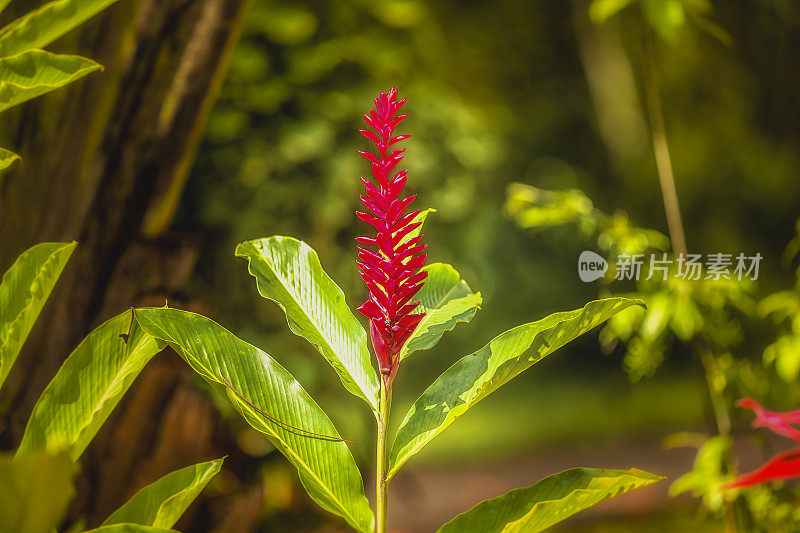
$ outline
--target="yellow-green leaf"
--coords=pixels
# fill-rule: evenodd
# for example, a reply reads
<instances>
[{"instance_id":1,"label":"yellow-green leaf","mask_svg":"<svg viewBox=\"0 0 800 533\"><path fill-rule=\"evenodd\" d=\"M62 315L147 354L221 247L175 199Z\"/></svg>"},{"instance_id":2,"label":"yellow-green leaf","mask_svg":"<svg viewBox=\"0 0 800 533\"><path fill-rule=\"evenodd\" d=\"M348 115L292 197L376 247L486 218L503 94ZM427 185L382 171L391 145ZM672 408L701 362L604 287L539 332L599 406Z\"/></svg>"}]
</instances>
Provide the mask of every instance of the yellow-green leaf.
<instances>
[{"instance_id":1,"label":"yellow-green leaf","mask_svg":"<svg viewBox=\"0 0 800 533\"><path fill-rule=\"evenodd\" d=\"M54 54L41 50L30 50L13 56L0 58L0 111L4 110L66 85L92 72L102 68L99 64L93 61L79 56Z\"/></svg>"},{"instance_id":2,"label":"yellow-green leaf","mask_svg":"<svg viewBox=\"0 0 800 533\"><path fill-rule=\"evenodd\" d=\"M399 428L391 450L389 478L393 476L403 464L470 408L504 384L549 354L623 310L634 305L645 305L639 300L616 297L589 302L581 309L553 314L542 320L521 325L501 334L479 350L460 359L440 376L420 397L412 406Z\"/></svg>"},{"instance_id":3,"label":"yellow-green leaf","mask_svg":"<svg viewBox=\"0 0 800 533\"><path fill-rule=\"evenodd\" d=\"M69 356L37 401L22 438L18 453L41 449L52 450L68 449L73 459L78 459L145 365L161 348L154 339L136 329L131 330L132 312L127 311L102 324L87 336ZM130 331L130 336L127 341L123 338Z\"/></svg>"},{"instance_id":4,"label":"yellow-green leaf","mask_svg":"<svg viewBox=\"0 0 800 533\"><path fill-rule=\"evenodd\" d=\"M665 40L670 43L674 43L677 41L684 24L686 16L683 2L680 0L643 0L643 6L645 15L650 23L658 34Z\"/></svg>"},{"instance_id":5,"label":"yellow-green leaf","mask_svg":"<svg viewBox=\"0 0 800 533\"><path fill-rule=\"evenodd\" d=\"M589 16L592 21L597 24L602 24L609 18L624 8L631 4L633 0L593 0L589 8Z\"/></svg>"},{"instance_id":6,"label":"yellow-green leaf","mask_svg":"<svg viewBox=\"0 0 800 533\"><path fill-rule=\"evenodd\" d=\"M55 0L44 5L11 22L0 30L0 57L5 57L36 48L41 48L73 29L110 5L117 0Z\"/></svg>"},{"instance_id":7,"label":"yellow-green leaf","mask_svg":"<svg viewBox=\"0 0 800 533\"><path fill-rule=\"evenodd\" d=\"M20 350L76 245L72 243L42 243L32 247L19 256L3 277L0 286L0 388L3 383Z\"/></svg>"},{"instance_id":8,"label":"yellow-green leaf","mask_svg":"<svg viewBox=\"0 0 800 533\"><path fill-rule=\"evenodd\" d=\"M440 529L438 533L538 533L576 513L607 499L656 482L664 478L638 470L609 470L582 468L574 468L548 477L529 487L513 490L504 495L481 503L450 521Z\"/></svg>"},{"instance_id":9,"label":"yellow-green leaf","mask_svg":"<svg viewBox=\"0 0 800 533\"><path fill-rule=\"evenodd\" d=\"M444 332L454 329L458 322L470 322L482 303L481 293L472 291L469 286L452 266L442 263L432 263L421 270L428 273L423 286L414 299L421 302L414 312L424 312L425 316L399 352L402 360L415 351L431 348L440 340Z\"/></svg>"},{"instance_id":10,"label":"yellow-green leaf","mask_svg":"<svg viewBox=\"0 0 800 533\"><path fill-rule=\"evenodd\" d=\"M130 499L103 522L103 526L115 524L131 523L160 528L171 528L208 483L219 471L222 465L223 459L216 460L195 464L170 473L139 490Z\"/></svg>"},{"instance_id":11,"label":"yellow-green leaf","mask_svg":"<svg viewBox=\"0 0 800 533\"><path fill-rule=\"evenodd\" d=\"M82 533L179 533L177 530L147 526L133 523L122 523L103 526Z\"/></svg>"},{"instance_id":12,"label":"yellow-green leaf","mask_svg":"<svg viewBox=\"0 0 800 533\"><path fill-rule=\"evenodd\" d=\"M135 309L136 321L146 333L168 344L199 374L211 384L226 391L228 398L250 425L264 434L296 467L302 483L311 497L325 509L342 517L355 529L365 532L371 530L373 516L364 492L362 478L352 455L331 421L291 374L266 353L240 339L210 319L193 313L167 308Z\"/></svg>"},{"instance_id":13,"label":"yellow-green leaf","mask_svg":"<svg viewBox=\"0 0 800 533\"><path fill-rule=\"evenodd\" d=\"M0 454L0 531L5 532L36 533L50 533L56 530L66 512L68 503L74 495L73 481L78 469L66 453L51 454L43 451L12 458L11 454Z\"/></svg>"},{"instance_id":14,"label":"yellow-green leaf","mask_svg":"<svg viewBox=\"0 0 800 533\"><path fill-rule=\"evenodd\" d=\"M366 333L346 304L343 292L323 269L315 251L305 243L292 238L276 236L242 243L237 246L236 255L247 259L249 272L255 277L259 293L264 297L272 300L284 310L290 329L313 344L335 370L348 391L366 401L376 410L379 384L377 375L371 363Z\"/></svg>"},{"instance_id":15,"label":"yellow-green leaf","mask_svg":"<svg viewBox=\"0 0 800 533\"><path fill-rule=\"evenodd\" d=\"M21 160L20 156L6 149L0 148L0 171L8 167L17 160Z\"/></svg>"}]
</instances>

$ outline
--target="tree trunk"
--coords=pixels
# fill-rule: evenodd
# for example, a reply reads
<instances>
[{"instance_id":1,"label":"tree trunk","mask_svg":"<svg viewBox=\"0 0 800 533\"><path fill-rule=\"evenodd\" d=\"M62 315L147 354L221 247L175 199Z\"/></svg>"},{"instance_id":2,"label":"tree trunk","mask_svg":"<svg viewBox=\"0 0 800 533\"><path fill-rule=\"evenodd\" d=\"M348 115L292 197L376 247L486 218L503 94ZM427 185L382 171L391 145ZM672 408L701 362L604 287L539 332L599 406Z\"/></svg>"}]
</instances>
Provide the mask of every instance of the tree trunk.
<instances>
[{"instance_id":1,"label":"tree trunk","mask_svg":"<svg viewBox=\"0 0 800 533\"><path fill-rule=\"evenodd\" d=\"M190 276L199 251L194 236L166 235L239 31L249 0L122 0L87 24L77 37L81 44L63 50L91 57L106 67L104 72L30 104L11 117L15 137L5 143L23 155L24 162L6 175L0 215L0 268L6 269L17 255L36 242L77 240L79 244L5 385L0 406L2 447L16 447L36 399L68 354L86 334L103 321L135 305L172 303L192 306L196 303L174 300ZM159 377L147 368L128 396L140 399L133 406L127 397L83 457L84 475L94 478L77 502L72 515L84 514L96 521L132 492L132 485L140 486L177 467L208 457L213 410L183 385L192 378L178 367L157 365L165 375ZM189 453L180 449L180 434L174 431L155 437L151 431L179 411L187 413L197 424ZM135 459L159 468L147 468L148 479L140 479L130 466ZM129 434L134 426L145 432Z\"/></svg>"}]
</instances>

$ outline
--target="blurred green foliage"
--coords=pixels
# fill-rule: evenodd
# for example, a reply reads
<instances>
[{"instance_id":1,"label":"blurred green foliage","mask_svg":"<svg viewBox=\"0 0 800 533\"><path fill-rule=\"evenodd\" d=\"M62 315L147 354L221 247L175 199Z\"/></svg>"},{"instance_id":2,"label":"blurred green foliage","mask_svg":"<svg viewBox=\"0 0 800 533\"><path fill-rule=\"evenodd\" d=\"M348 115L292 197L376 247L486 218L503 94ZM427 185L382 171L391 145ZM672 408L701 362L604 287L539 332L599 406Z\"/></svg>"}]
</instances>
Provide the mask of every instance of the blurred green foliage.
<instances>
[{"instance_id":1,"label":"blurred green foliage","mask_svg":"<svg viewBox=\"0 0 800 533\"><path fill-rule=\"evenodd\" d=\"M630 263L630 256L642 256L641 273L630 296L644 298L648 309L632 309L613 317L600 333L600 340L609 353L620 340L625 343L624 367L634 381L653 375L664 360L674 338L694 346L699 358L704 353L722 354L740 342L743 336L740 318L755 316L754 281L745 275L739 280L730 267L725 277L717 277L699 268L695 278L690 266L683 267L675 257L667 252L670 247L669 238L656 231L632 225L624 212L618 211L611 216L593 207L592 201L579 191L546 191L519 184L511 184L505 210L521 227L539 229L560 224L573 224L586 239L593 238L609 263L609 267L601 281L600 293L619 293L620 282L612 285L620 276L621 260ZM665 262L669 270L662 273L660 262Z\"/></svg>"},{"instance_id":2,"label":"blurred green foliage","mask_svg":"<svg viewBox=\"0 0 800 533\"><path fill-rule=\"evenodd\" d=\"M674 482L670 491L673 496L689 491L702 499L705 508L748 531L790 531L800 513L800 507L787 503L797 496L796 490L781 486L759 486L742 492L725 492L719 489L733 478L731 423L735 399L751 395L788 406L798 400L798 331L800 300L797 289L767 295L757 304L756 282L746 276L716 279L705 270L698 272L697 279L682 279L676 269L689 269L668 252L670 241L658 233L631 225L623 212L610 216L593 207L592 201L578 190L547 191L520 184L511 184L508 190L506 213L523 228L540 230L563 225L573 225L586 239L595 237L597 247L605 253L609 266L599 283L599 292L621 294L610 287L619 285L617 271L626 254L641 254L644 258L641 274L634 282L635 290L627 296L644 299L647 309L630 309L612 318L600 332L600 340L608 353L622 340L625 347L623 366L634 381L651 376L663 363L667 353L676 351L672 341L678 341L694 358L703 378L702 384L714 422L714 436L676 434L667 439L667 446L692 446L698 449L693 469ZM745 343L746 337L759 338L759 318L770 317L778 324L777 339L765 348L761 359L752 356L752 343ZM668 258L670 270L656 273L651 258ZM798 224L798 235L790 243L784 257L791 261L800 232Z\"/></svg>"},{"instance_id":3,"label":"blurred green foliage","mask_svg":"<svg viewBox=\"0 0 800 533\"><path fill-rule=\"evenodd\" d=\"M453 338L451 348L465 354L478 339L499 331L520 313L533 318L580 301L591 293L574 276L573 249L563 245L561 232L531 240L515 232L500 212L507 182L520 179L547 188L579 187L603 205L625 205L644 227L664 228L651 157L644 138L620 151L619 143L598 129L605 109L596 107L598 89L587 87L587 70L614 66L586 55L581 39L595 39L627 56L623 71L637 67L637 37L612 19L601 27L581 25L590 13L586 4L548 6L512 1L427 4L415 1L282 3L258 0L253 7L196 165L178 225L182 228L201 228L208 237L195 289L208 295L223 315L249 337L269 336L276 353L304 350L282 331L280 314L249 294L244 269L228 259L236 241L272 234L299 235L319 251L324 265L354 303L365 295L354 269L358 176L368 171L354 151L365 143L355 132L374 92L395 84L409 100L409 188L420 195L420 205L439 209L428 228L431 259L452 262L472 285L484 288L488 306L503 301L503 313L481 320L471 338ZM668 52L658 50L679 192L693 248L763 250L768 286L786 286L775 257L789 237L787 230L797 209L797 197L782 193L800 166L788 135L795 126L772 110L780 85L786 106L796 106L787 89L798 82L788 75L778 84L760 67L756 48L730 48L703 36L689 25ZM758 38L760 25L777 25L766 39L783 40L797 21L778 4L739 7L718 6L716 19L743 42ZM619 76L609 69L607 84L619 84ZM637 17L637 10L625 9L620 15ZM788 68L796 58L780 55Z\"/></svg>"},{"instance_id":4,"label":"blurred green foliage","mask_svg":"<svg viewBox=\"0 0 800 533\"><path fill-rule=\"evenodd\" d=\"M354 266L358 177L369 172L354 150L367 146L356 132L374 93L396 85L411 115L400 132L408 134L409 192L419 193L418 205L439 210L426 224L431 260L452 263L472 286L481 288L489 312L475 317L473 329L453 332L435 351L408 363L399 379L411 400L422 388L417 377L441 372L459 357L524 317L534 319L593 297L598 287L579 282L574 261L586 243L574 237L576 228L609 255L638 249L667 250L666 227L642 104L643 27L659 35L651 50L660 75L665 120L689 246L692 252L760 252L764 258L759 279L760 295L789 288L795 279L780 258L800 209L798 139L800 55L795 52L800 10L793 1L714 2L712 14L705 0L602 0L547 3L512 0L426 3L412 0L290 2L255 0L187 188L176 227L204 235L203 257L191 291L203 295L215 305L214 316L244 338L266 348L317 396L336 392L334 375L319 369L312 350L286 331L281 311L253 295L244 264L230 260L236 242L274 234L297 235L318 250L324 268L342 287L351 306L366 295ZM755 286L712 282L691 290L681 283L656 283L643 288L656 311L643 337L639 326L645 315L616 320L603 332L607 347L615 337L628 339L625 365L637 376L651 375L664 358L665 369L655 380L691 374L694 364L682 342L701 335L715 341L713 383L725 390L727 400L746 392L768 399L775 408L800 403L800 394L790 382L777 383L762 365L761 351L777 340L763 320L742 331L757 312L779 321L784 335L796 335L785 312L799 293L795 289L756 307ZM563 389L607 386L597 373L617 373L619 358L601 358L590 339L544 367ZM526 225L550 226L547 232L521 233L502 210L510 181L536 186L534 196L550 189L549 209L527 214ZM358 440L369 433L354 404L344 401L330 413L343 433ZM766 357L790 376L796 351L775 348ZM533 381L524 377L513 400L521 405L541 399ZM584 423L568 414L554 431L581 432ZM510 449L521 450L538 442L523 430ZM664 403L684 397L685 387L664 388ZM464 439L481 428L475 413L475 426L452 441L469 448ZM697 411L686 408L686 424L697 424ZM610 213L595 221L596 205ZM620 422L611 409L605 423ZM657 304L669 298L679 306Z\"/></svg>"}]
</instances>

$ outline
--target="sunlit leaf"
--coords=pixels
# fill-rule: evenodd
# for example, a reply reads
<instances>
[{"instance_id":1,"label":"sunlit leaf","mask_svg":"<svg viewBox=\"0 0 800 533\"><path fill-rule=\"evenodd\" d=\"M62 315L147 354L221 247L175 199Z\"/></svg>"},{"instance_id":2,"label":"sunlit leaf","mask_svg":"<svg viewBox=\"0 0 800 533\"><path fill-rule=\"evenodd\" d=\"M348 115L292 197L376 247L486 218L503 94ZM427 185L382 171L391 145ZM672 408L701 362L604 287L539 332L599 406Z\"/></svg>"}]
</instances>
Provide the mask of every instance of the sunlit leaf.
<instances>
[{"instance_id":1,"label":"sunlit leaf","mask_svg":"<svg viewBox=\"0 0 800 533\"><path fill-rule=\"evenodd\" d=\"M685 12L683 4L681 0L643 0L644 13L650 23L656 31L662 38L671 43L676 42L684 24L685 20Z\"/></svg>"},{"instance_id":2,"label":"sunlit leaf","mask_svg":"<svg viewBox=\"0 0 800 533\"><path fill-rule=\"evenodd\" d=\"M0 532L49 533L56 530L61 521L74 494L73 481L78 469L66 453L51 454L46 452L36 452L13 458L10 454L0 454Z\"/></svg>"},{"instance_id":3,"label":"sunlit leaf","mask_svg":"<svg viewBox=\"0 0 800 533\"><path fill-rule=\"evenodd\" d=\"M592 21L597 24L602 24L609 18L633 2L633 0L593 0L589 9L589 16Z\"/></svg>"},{"instance_id":4,"label":"sunlit leaf","mask_svg":"<svg viewBox=\"0 0 800 533\"><path fill-rule=\"evenodd\" d=\"M14 162L21 159L20 156L6 149L0 148L0 171L10 166Z\"/></svg>"},{"instance_id":5,"label":"sunlit leaf","mask_svg":"<svg viewBox=\"0 0 800 533\"><path fill-rule=\"evenodd\" d=\"M428 208L420 211L414 218L411 223L419 223L420 226L411 231L399 241L399 245L400 244L404 243L413 238L419 235L422 231L427 218L429 215L437 212L437 210L433 208Z\"/></svg>"},{"instance_id":6,"label":"sunlit leaf","mask_svg":"<svg viewBox=\"0 0 800 533\"><path fill-rule=\"evenodd\" d=\"M674 309L674 301L671 293L664 291L658 291L647 299L647 310L644 318L639 328L639 335L646 341L653 341L661 335L671 320Z\"/></svg>"},{"instance_id":7,"label":"sunlit leaf","mask_svg":"<svg viewBox=\"0 0 800 533\"><path fill-rule=\"evenodd\" d=\"M41 48L73 29L110 5L117 0L55 0L44 5L11 22L0 30L0 57L10 56L30 49Z\"/></svg>"},{"instance_id":8,"label":"sunlit leaf","mask_svg":"<svg viewBox=\"0 0 800 533\"><path fill-rule=\"evenodd\" d=\"M498 336L481 349L460 359L440 376L421 396L410 409L397 432L390 456L390 478L409 459L471 407L520 373L552 352L630 306L644 304L639 300L618 297L591 301L581 309L553 314L542 320L518 326Z\"/></svg>"},{"instance_id":9,"label":"sunlit leaf","mask_svg":"<svg viewBox=\"0 0 800 533\"><path fill-rule=\"evenodd\" d=\"M580 222L590 218L594 209L592 201L580 190L546 190L519 183L512 183L507 188L507 199L504 209L521 227L528 229L538 229L555 227L574 222Z\"/></svg>"},{"instance_id":10,"label":"sunlit leaf","mask_svg":"<svg viewBox=\"0 0 800 533\"><path fill-rule=\"evenodd\" d=\"M72 243L43 243L32 247L19 256L3 277L0 287L0 385L1 387L28 335L76 245Z\"/></svg>"},{"instance_id":11,"label":"sunlit leaf","mask_svg":"<svg viewBox=\"0 0 800 533\"><path fill-rule=\"evenodd\" d=\"M0 58L0 111L4 110L64 86L92 72L103 68L97 63L88 59L72 55L59 55L40 50L32 50L10 57Z\"/></svg>"},{"instance_id":12,"label":"sunlit leaf","mask_svg":"<svg viewBox=\"0 0 800 533\"><path fill-rule=\"evenodd\" d=\"M424 285L415 298L422 303L414 312L426 312L425 316L400 351L401 360L405 358L415 351L431 348L440 340L444 332L451 330L460 322L470 322L483 301L480 293L473 292L457 271L452 266L441 263L433 263L423 268L428 274Z\"/></svg>"},{"instance_id":13,"label":"sunlit leaf","mask_svg":"<svg viewBox=\"0 0 800 533\"><path fill-rule=\"evenodd\" d=\"M609 470L582 468L574 468L548 477L529 487L513 490L502 496L481 503L444 525L438 533L534 533L542 531L576 513L607 499L656 482L664 478L635 469L627 470Z\"/></svg>"},{"instance_id":14,"label":"sunlit leaf","mask_svg":"<svg viewBox=\"0 0 800 533\"><path fill-rule=\"evenodd\" d=\"M132 523L160 528L171 528L208 483L219 471L222 465L223 458L193 465L170 473L143 488L134 494L130 499L103 522L102 526L125 523Z\"/></svg>"},{"instance_id":15,"label":"sunlit leaf","mask_svg":"<svg viewBox=\"0 0 800 533\"><path fill-rule=\"evenodd\" d=\"M22 438L18 453L41 449L51 450L68 449L72 458L77 460L148 361L161 349L155 340L138 330L133 329L127 343L123 337L130 329L132 316L131 311L127 311L104 323L88 335L69 356L37 401Z\"/></svg>"},{"instance_id":16,"label":"sunlit leaf","mask_svg":"<svg viewBox=\"0 0 800 533\"><path fill-rule=\"evenodd\" d=\"M690 491L697 497L702 497L704 505L709 509L715 511L721 509L725 502L724 493L719 490L720 486L734 477L727 472L732 444L730 436L724 435L716 435L699 445L693 468L673 482L669 489L670 496L675 496Z\"/></svg>"},{"instance_id":17,"label":"sunlit leaf","mask_svg":"<svg viewBox=\"0 0 800 533\"><path fill-rule=\"evenodd\" d=\"M235 255L248 259L249 271L256 279L258 290L261 295L274 301L285 311L290 330L311 342L336 371L345 387L351 393L366 400L373 408L377 410L378 378L371 362L366 333L346 304L343 292L323 270L316 252L305 243L291 238L278 236L244 242L237 246Z\"/></svg>"},{"instance_id":18,"label":"sunlit leaf","mask_svg":"<svg viewBox=\"0 0 800 533\"><path fill-rule=\"evenodd\" d=\"M373 516L365 496L362 479L352 455L328 417L294 378L268 354L238 338L212 320L193 313L167 308L147 308L134 310L137 322L145 332L167 343L197 372L212 385L224 387L230 400L251 426L263 433L297 468L301 481L311 497L324 508L344 518L353 527L360 531L370 531Z\"/></svg>"},{"instance_id":19,"label":"sunlit leaf","mask_svg":"<svg viewBox=\"0 0 800 533\"><path fill-rule=\"evenodd\" d=\"M763 360L766 366L774 364L776 372L782 379L788 383L794 383L800 373L800 336L788 334L779 336L776 341L766 347L763 352Z\"/></svg>"},{"instance_id":20,"label":"sunlit leaf","mask_svg":"<svg viewBox=\"0 0 800 533\"><path fill-rule=\"evenodd\" d=\"M119 524L108 525L86 531L83 533L179 533L177 530L171 529L147 526L131 523L123 523Z\"/></svg>"}]
</instances>

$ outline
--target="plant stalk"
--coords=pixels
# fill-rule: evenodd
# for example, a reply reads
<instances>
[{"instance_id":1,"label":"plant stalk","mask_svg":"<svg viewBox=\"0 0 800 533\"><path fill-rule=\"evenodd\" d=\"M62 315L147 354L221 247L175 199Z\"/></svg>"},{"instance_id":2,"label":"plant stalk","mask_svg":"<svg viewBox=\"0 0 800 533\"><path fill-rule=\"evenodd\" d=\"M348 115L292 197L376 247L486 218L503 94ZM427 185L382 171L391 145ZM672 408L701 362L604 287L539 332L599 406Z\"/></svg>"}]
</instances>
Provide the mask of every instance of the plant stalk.
<instances>
[{"instance_id":1,"label":"plant stalk","mask_svg":"<svg viewBox=\"0 0 800 533\"><path fill-rule=\"evenodd\" d=\"M388 489L387 468L387 451L386 447L388 418L391 400L391 394L382 375L377 422L377 447L376 454L377 458L376 477L376 533L385 533L387 530L387 498Z\"/></svg>"},{"instance_id":2,"label":"plant stalk","mask_svg":"<svg viewBox=\"0 0 800 533\"><path fill-rule=\"evenodd\" d=\"M676 188L669 148L666 135L654 54L652 48L650 32L645 28L644 42L645 70L645 91L646 109L650 125L651 137L656 165L672 248L679 260L685 260L687 248Z\"/></svg>"}]
</instances>

